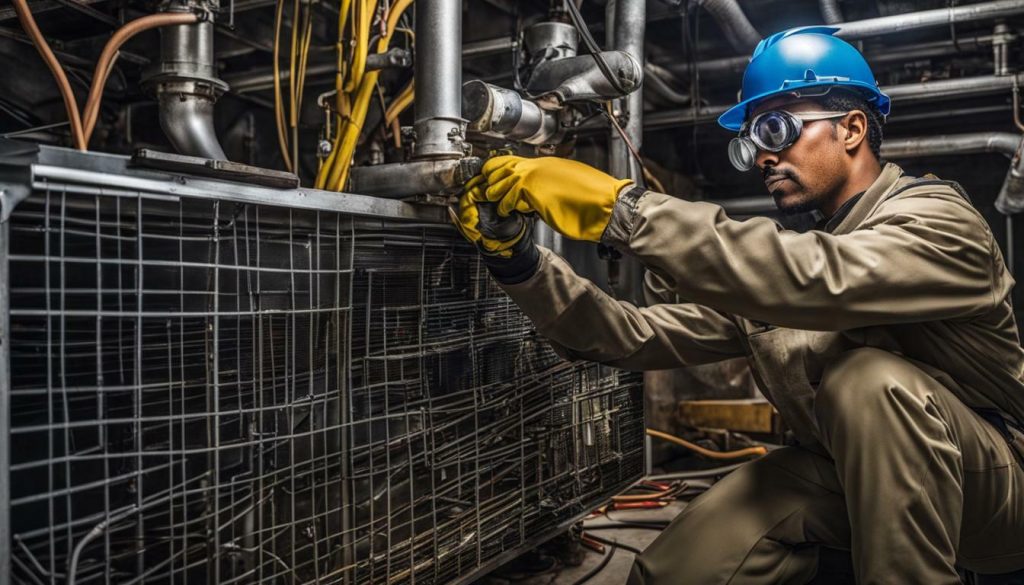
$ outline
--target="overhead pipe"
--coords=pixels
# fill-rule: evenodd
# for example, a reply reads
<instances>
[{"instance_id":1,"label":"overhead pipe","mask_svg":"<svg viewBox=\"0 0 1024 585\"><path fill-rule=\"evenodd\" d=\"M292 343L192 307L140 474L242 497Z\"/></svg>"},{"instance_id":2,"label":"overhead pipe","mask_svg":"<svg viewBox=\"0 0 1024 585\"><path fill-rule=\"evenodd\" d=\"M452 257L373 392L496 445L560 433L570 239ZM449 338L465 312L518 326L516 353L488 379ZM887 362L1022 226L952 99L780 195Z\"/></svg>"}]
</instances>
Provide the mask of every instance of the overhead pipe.
<instances>
[{"instance_id":1,"label":"overhead pipe","mask_svg":"<svg viewBox=\"0 0 1024 585\"><path fill-rule=\"evenodd\" d=\"M722 30L723 34L736 51L749 52L759 43L762 37L749 21L736 0L704 0L701 5L706 9Z\"/></svg>"},{"instance_id":2,"label":"overhead pipe","mask_svg":"<svg viewBox=\"0 0 1024 585\"><path fill-rule=\"evenodd\" d=\"M876 36L982 20L992 20L1010 17L1024 13L1024 3L1019 0L996 0L988 2L893 15L844 23L831 23L840 29L835 36L848 40L853 40ZM737 42L730 37L730 42L736 50L745 55L707 60L697 65L700 72L741 72L749 60L749 53L754 44L737 46ZM676 74L685 75L689 65L679 64L667 67ZM742 20L736 21L741 29L746 30L749 23L743 15ZM706 2L704 6L714 6L717 2ZM991 43L991 35L986 39ZM823 4L829 0L820 0ZM759 36L753 43L759 40ZM739 11L738 5L735 10Z\"/></svg>"},{"instance_id":3,"label":"overhead pipe","mask_svg":"<svg viewBox=\"0 0 1024 585\"><path fill-rule=\"evenodd\" d=\"M947 55L954 55L968 51L986 49L993 44L994 34L958 36L955 45L952 40L940 40L886 49L884 51L865 54L865 59L872 65L909 61ZM700 60L696 64L697 70L702 74L713 74L717 75L734 74L741 75L749 62L749 56L743 55ZM677 62L661 64L664 68L672 73L685 78L690 75L691 62Z\"/></svg>"},{"instance_id":4,"label":"overhead pipe","mask_svg":"<svg viewBox=\"0 0 1024 585\"><path fill-rule=\"evenodd\" d=\"M933 135L921 137L889 139L884 141L881 147L881 157L888 159L903 159L955 153L970 154L997 153L1012 157L1022 139L1020 135L1008 132L978 132L974 133L947 135Z\"/></svg>"},{"instance_id":5,"label":"overhead pipe","mask_svg":"<svg viewBox=\"0 0 1024 585\"><path fill-rule=\"evenodd\" d=\"M990 2L941 8L916 12L899 14L838 24L839 30L835 35L846 40L860 39L875 36L974 21L1005 18L1024 13L1024 3L1019 0L996 0Z\"/></svg>"},{"instance_id":6,"label":"overhead pipe","mask_svg":"<svg viewBox=\"0 0 1024 585\"><path fill-rule=\"evenodd\" d=\"M227 84L218 78L214 54L214 24L208 20L197 23L169 26L161 29L161 57L157 72L144 82L157 96L160 125L172 145L180 154L218 160L228 159L216 136L214 121L214 103L228 88Z\"/></svg>"},{"instance_id":7,"label":"overhead pipe","mask_svg":"<svg viewBox=\"0 0 1024 585\"><path fill-rule=\"evenodd\" d=\"M418 47L415 64L416 93L414 127L415 141L413 158L458 158L463 156L466 125L461 113L462 59L462 0L418 0L415 4L415 31Z\"/></svg>"},{"instance_id":8,"label":"overhead pipe","mask_svg":"<svg viewBox=\"0 0 1024 585\"><path fill-rule=\"evenodd\" d=\"M995 94L1012 91L1015 84L1024 84L1024 74L1018 73L1014 75L1002 76L985 76L927 81L880 88L895 101L927 101ZM690 108L667 110L648 114L645 119L644 130L653 130L679 126L714 122L719 116L731 107L730 105L716 105L703 107L696 110ZM604 127L600 120L582 125L581 129L585 131Z\"/></svg>"}]
</instances>

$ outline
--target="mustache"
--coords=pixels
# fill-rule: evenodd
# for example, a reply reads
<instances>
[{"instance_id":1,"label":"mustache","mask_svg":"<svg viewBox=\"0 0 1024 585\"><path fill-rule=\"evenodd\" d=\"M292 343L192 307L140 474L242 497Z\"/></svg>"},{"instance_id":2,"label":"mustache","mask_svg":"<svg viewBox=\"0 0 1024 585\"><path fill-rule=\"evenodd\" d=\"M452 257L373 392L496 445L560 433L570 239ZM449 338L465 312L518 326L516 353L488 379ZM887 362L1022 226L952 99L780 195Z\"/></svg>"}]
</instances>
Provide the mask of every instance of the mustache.
<instances>
[{"instance_id":1,"label":"mustache","mask_svg":"<svg viewBox=\"0 0 1024 585\"><path fill-rule=\"evenodd\" d=\"M768 182L770 179L781 178L788 179L796 183L800 183L796 175L792 170L786 169L780 169L768 166L770 167L765 167L762 173L764 182Z\"/></svg>"}]
</instances>

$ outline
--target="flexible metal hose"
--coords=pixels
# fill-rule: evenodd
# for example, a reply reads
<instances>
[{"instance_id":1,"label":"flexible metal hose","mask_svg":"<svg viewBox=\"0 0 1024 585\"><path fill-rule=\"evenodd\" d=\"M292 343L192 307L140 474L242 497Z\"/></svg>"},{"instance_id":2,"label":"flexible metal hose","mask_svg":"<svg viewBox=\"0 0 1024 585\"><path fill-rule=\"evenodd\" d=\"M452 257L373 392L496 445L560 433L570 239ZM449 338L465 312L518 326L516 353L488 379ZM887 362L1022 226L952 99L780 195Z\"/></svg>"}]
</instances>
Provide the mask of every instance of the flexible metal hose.
<instances>
[{"instance_id":1,"label":"flexible metal hose","mask_svg":"<svg viewBox=\"0 0 1024 585\"><path fill-rule=\"evenodd\" d=\"M835 24L842 23L844 20L842 12L839 5L839 0L819 0L819 7L823 20L828 24Z\"/></svg>"},{"instance_id":2,"label":"flexible metal hose","mask_svg":"<svg viewBox=\"0 0 1024 585\"><path fill-rule=\"evenodd\" d=\"M750 51L761 41L761 36L742 11L736 0L703 0L702 5L711 15L720 27L727 39L736 51Z\"/></svg>"}]
</instances>

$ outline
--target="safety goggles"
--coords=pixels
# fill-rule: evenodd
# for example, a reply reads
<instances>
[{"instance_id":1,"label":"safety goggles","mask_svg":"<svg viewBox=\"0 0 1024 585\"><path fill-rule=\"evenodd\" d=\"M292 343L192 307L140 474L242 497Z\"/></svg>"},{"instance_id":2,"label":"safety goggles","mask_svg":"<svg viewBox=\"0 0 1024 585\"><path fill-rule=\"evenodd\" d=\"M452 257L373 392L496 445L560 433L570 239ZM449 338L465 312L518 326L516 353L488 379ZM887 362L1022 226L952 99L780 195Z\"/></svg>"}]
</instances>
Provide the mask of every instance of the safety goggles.
<instances>
[{"instance_id":1,"label":"safety goggles","mask_svg":"<svg viewBox=\"0 0 1024 585\"><path fill-rule=\"evenodd\" d=\"M758 149L770 152L779 152L791 146L799 137L805 122L839 118L844 116L849 112L806 112L794 113L783 110L773 110L755 116L741 128L739 135L731 140L728 149L729 158L734 167L743 172L755 167Z\"/></svg>"}]
</instances>

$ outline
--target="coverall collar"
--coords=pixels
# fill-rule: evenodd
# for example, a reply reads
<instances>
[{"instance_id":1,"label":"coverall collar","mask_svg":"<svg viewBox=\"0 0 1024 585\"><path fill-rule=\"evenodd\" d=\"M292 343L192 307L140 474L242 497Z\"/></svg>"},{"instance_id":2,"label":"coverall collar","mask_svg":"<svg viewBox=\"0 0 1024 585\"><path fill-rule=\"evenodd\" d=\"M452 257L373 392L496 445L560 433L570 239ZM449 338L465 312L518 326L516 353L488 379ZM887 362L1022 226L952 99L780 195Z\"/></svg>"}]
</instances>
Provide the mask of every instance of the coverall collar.
<instances>
[{"instance_id":1,"label":"coverall collar","mask_svg":"<svg viewBox=\"0 0 1024 585\"><path fill-rule=\"evenodd\" d=\"M903 170L899 166L892 163L887 163L877 178L864 193L857 197L852 207L847 210L844 217L838 217L843 210L843 208L826 223L826 230L836 235L840 235L852 232L856 227L863 223L886 198L889 193L896 187L903 174ZM838 223L832 219L839 219Z\"/></svg>"}]
</instances>

